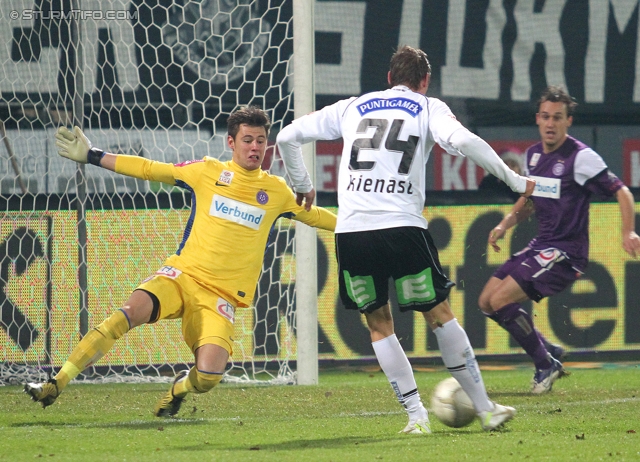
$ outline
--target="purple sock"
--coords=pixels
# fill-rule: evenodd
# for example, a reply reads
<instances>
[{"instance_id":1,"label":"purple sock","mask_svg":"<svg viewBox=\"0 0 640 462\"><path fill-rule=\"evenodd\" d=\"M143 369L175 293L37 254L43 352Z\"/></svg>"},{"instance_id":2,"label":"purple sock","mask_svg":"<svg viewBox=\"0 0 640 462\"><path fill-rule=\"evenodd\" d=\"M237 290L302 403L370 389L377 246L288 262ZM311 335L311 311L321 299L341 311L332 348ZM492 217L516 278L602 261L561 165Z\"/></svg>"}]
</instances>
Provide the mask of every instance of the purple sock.
<instances>
[{"instance_id":1,"label":"purple sock","mask_svg":"<svg viewBox=\"0 0 640 462\"><path fill-rule=\"evenodd\" d=\"M512 303L506 305L488 316L505 329L506 329L523 348L528 355L532 358L537 369L546 369L551 367L551 362L549 361L548 352L533 324L533 321L527 312L523 309L519 303Z\"/></svg>"},{"instance_id":2,"label":"purple sock","mask_svg":"<svg viewBox=\"0 0 640 462\"><path fill-rule=\"evenodd\" d=\"M553 346L543 335L540 331L536 329L536 332L540 340L548 351L549 351L552 346Z\"/></svg>"}]
</instances>

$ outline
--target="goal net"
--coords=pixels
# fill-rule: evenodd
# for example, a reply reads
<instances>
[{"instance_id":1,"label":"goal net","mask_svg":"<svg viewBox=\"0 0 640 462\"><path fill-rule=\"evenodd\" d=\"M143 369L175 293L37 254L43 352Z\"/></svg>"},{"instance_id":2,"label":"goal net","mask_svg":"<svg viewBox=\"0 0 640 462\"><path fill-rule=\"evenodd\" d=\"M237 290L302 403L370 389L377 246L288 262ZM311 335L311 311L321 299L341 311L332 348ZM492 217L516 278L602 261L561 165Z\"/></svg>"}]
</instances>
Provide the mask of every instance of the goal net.
<instances>
[{"instance_id":1,"label":"goal net","mask_svg":"<svg viewBox=\"0 0 640 462\"><path fill-rule=\"evenodd\" d=\"M267 109L274 123L273 134L293 117L290 62L293 51L291 2L236 0L167 1L135 0L74 0L58 1L8 0L0 11L0 137L0 242L1 326L0 384L42 379L62 365L82 336L125 302L132 290L178 248L189 215L191 196L181 189L120 176L90 165L80 166L56 155L54 133L59 126L80 125L93 144L105 150L174 163L211 156L227 161L231 154L226 144L226 118L241 105L253 104ZM295 379L289 362L295 355L293 228L288 220L280 219L268 248L253 307L239 312L236 321L236 343L226 380L259 380L289 383ZM79 376L78 380L167 380L194 360L191 352L182 340L180 320L141 326L126 334L102 360ZM263 168L282 175L283 167L274 157L273 135Z\"/></svg>"}]
</instances>

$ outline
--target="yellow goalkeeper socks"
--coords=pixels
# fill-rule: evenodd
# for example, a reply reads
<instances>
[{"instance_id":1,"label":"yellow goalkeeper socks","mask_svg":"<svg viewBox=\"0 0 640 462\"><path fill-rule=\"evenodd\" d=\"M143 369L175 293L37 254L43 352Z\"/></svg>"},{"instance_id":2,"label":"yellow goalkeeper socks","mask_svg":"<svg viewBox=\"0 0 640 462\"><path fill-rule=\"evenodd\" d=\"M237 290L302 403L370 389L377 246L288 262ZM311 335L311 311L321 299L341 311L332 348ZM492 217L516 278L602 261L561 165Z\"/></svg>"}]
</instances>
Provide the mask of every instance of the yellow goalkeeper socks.
<instances>
[{"instance_id":1,"label":"yellow goalkeeper socks","mask_svg":"<svg viewBox=\"0 0 640 462\"><path fill-rule=\"evenodd\" d=\"M60 391L83 370L90 365L96 362L106 354L112 347L117 339L121 337L130 330L130 327L128 319L122 310L118 310L98 326L87 333L75 348L62 368L55 377L58 388Z\"/></svg>"},{"instance_id":2,"label":"yellow goalkeeper socks","mask_svg":"<svg viewBox=\"0 0 640 462\"><path fill-rule=\"evenodd\" d=\"M172 390L173 395L177 397L183 397L188 393L205 393L217 385L221 380L223 376L223 373L214 373L199 371L195 366L190 369L189 374L183 379L175 383Z\"/></svg>"}]
</instances>

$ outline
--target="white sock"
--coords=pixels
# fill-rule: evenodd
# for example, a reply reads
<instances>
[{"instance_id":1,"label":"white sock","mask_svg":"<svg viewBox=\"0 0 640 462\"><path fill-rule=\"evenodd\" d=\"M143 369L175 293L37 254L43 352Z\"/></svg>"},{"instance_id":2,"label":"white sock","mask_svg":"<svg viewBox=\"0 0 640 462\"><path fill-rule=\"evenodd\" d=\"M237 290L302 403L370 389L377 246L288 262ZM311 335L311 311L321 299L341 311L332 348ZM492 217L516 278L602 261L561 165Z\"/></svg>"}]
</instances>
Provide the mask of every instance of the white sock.
<instances>
[{"instance_id":1,"label":"white sock","mask_svg":"<svg viewBox=\"0 0 640 462\"><path fill-rule=\"evenodd\" d=\"M427 418L427 411L422 404L410 363L395 334L380 340L372 343L376 356L381 367L396 394L399 403L403 405L407 411L410 421Z\"/></svg>"},{"instance_id":2,"label":"white sock","mask_svg":"<svg viewBox=\"0 0 640 462\"><path fill-rule=\"evenodd\" d=\"M436 335L443 362L451 374L461 385L472 401L477 412L488 411L493 411L494 405L489 399L484 385L478 364L466 333L455 318L433 331Z\"/></svg>"}]
</instances>

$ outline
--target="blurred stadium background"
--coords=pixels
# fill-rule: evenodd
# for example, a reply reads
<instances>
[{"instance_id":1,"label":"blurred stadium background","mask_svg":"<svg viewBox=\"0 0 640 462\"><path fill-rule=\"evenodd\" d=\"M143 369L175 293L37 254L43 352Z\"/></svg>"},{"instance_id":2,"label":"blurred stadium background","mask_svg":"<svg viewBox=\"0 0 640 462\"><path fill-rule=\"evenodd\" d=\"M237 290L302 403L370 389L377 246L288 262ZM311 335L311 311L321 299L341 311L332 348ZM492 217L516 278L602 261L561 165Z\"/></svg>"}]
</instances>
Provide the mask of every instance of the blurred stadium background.
<instances>
[{"instance_id":1,"label":"blurred stadium background","mask_svg":"<svg viewBox=\"0 0 640 462\"><path fill-rule=\"evenodd\" d=\"M0 382L10 383L60 367L81 335L121 304L138 282L154 271L179 244L191 199L186 192L118 176L95 167L81 168L56 156L53 134L59 125L81 125L96 147L173 163L209 155L227 160L225 117L240 105L259 104L273 116L272 144L279 129L293 119L293 0L173 0L6 0L0 11L0 233ZM419 46L428 53L433 71L428 95L445 100L462 123L489 142L498 153L519 153L539 138L534 117L538 94L547 84L563 84L579 104L570 133L593 147L636 194L640 185L640 26L637 0L488 0L320 1L315 1L315 104L317 109L343 98L386 87L389 57L400 44ZM510 252L521 248L535 232L535 222L524 223L508 236L502 254L487 253L486 235L509 208L510 198L477 194L483 171L464 159L451 157L435 148L429 168L426 215L448 273L458 284L451 297L453 309L465 328L480 359L518 361L524 358L502 329L487 323L475 304L483 283ZM574 360L637 360L640 356L640 262L629 259L620 246L618 212L616 203L597 203L592 208L591 264L584 278L566 292L533 307L538 325L550 339L567 347ZM297 358L294 241L295 227L282 219L274 243L269 247L254 309L239 317L237 349L229 376L278 378L291 376ZM344 312L338 300L333 235L318 232L318 354L320 366L373 360L368 334L357 314ZM168 322L135 330L83 378L173 375L176 365L191 361L191 354L181 341L179 323ZM396 329L413 362L439 362L436 344L419 317L396 316ZM334 207L340 140L316 143L316 183L320 205ZM285 174L272 145L264 167L274 173Z\"/></svg>"}]
</instances>

